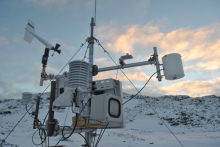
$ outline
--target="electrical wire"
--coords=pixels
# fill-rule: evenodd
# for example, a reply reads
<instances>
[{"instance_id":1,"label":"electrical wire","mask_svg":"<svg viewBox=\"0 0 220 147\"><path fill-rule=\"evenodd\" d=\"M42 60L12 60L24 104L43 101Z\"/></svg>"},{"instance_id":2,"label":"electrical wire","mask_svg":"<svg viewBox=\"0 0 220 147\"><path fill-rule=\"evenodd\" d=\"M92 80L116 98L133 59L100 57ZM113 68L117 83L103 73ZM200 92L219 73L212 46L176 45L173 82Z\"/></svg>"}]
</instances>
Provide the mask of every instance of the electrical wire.
<instances>
[{"instance_id":1,"label":"electrical wire","mask_svg":"<svg viewBox=\"0 0 220 147\"><path fill-rule=\"evenodd\" d=\"M33 107L36 102L34 102L30 107L28 110L21 118L18 122L12 129L9 133L2 141L0 145L0 146L4 145L2 144L6 142L5 141L9 136L12 132L17 126L26 115L27 113L28 115L28 111ZM83 47L87 41L87 38L86 41L83 43L82 43L80 47L76 52L64 66L60 71L55 78L61 73L64 69L71 61L75 56L81 49ZM48 89L51 84L50 82L48 85L40 95L40 96L44 94L47 89Z\"/></svg>"},{"instance_id":2,"label":"electrical wire","mask_svg":"<svg viewBox=\"0 0 220 147\"><path fill-rule=\"evenodd\" d=\"M86 103L85 105L79 114L80 115L83 111L90 100L90 98ZM57 146L59 143L63 138L60 138L58 142L57 142L55 146ZM72 132L70 133L73 133L69 136L68 137L68 138L72 135L75 130L74 128ZM65 126L63 127L67 127L71 129L71 127L69 126ZM63 135L64 128L62 129L62 133ZM76 121L77 123L77 120ZM75 125L76 127L76 124Z\"/></svg>"},{"instance_id":3,"label":"electrical wire","mask_svg":"<svg viewBox=\"0 0 220 147\"><path fill-rule=\"evenodd\" d=\"M89 48L89 43L85 52L84 57L82 60L86 59L86 55Z\"/></svg>"},{"instance_id":4,"label":"electrical wire","mask_svg":"<svg viewBox=\"0 0 220 147\"><path fill-rule=\"evenodd\" d=\"M46 132L46 131L42 129L38 129L33 133L32 138L32 143L37 146L42 145L46 139L46 135L47 137ZM37 132L39 132L40 140L41 138L41 143L38 144L34 142L34 137ZM43 138L41 134L42 134L43 132L44 137ZM42 132L42 133L40 132L41 130Z\"/></svg>"},{"instance_id":5,"label":"electrical wire","mask_svg":"<svg viewBox=\"0 0 220 147\"><path fill-rule=\"evenodd\" d=\"M80 133L77 133L82 137L83 137L86 143L86 147L88 144L88 142L86 138Z\"/></svg>"},{"instance_id":6,"label":"electrical wire","mask_svg":"<svg viewBox=\"0 0 220 147\"><path fill-rule=\"evenodd\" d=\"M77 125L78 119L78 114L76 114L76 122L74 128L73 127L71 134L70 132L69 136L65 137L63 133L65 128L65 127L69 127L70 128L69 126L64 126L62 130L62 138L65 140L69 138L74 132Z\"/></svg>"},{"instance_id":7,"label":"electrical wire","mask_svg":"<svg viewBox=\"0 0 220 147\"><path fill-rule=\"evenodd\" d=\"M95 1L95 12L94 16L95 22L96 24L96 2L97 4L96 0Z\"/></svg>"},{"instance_id":8,"label":"electrical wire","mask_svg":"<svg viewBox=\"0 0 220 147\"><path fill-rule=\"evenodd\" d=\"M104 130L101 135L99 139L98 139L95 147L97 147L103 135L104 134L106 129L109 124L109 123L105 126Z\"/></svg>"},{"instance_id":9,"label":"electrical wire","mask_svg":"<svg viewBox=\"0 0 220 147\"><path fill-rule=\"evenodd\" d=\"M95 143L96 134L97 132L97 128L96 130L93 142L93 147L94 147Z\"/></svg>"},{"instance_id":10,"label":"electrical wire","mask_svg":"<svg viewBox=\"0 0 220 147\"><path fill-rule=\"evenodd\" d=\"M64 125L65 127L65 124L69 111L70 108L69 107L64 121L63 127ZM57 142L58 145L59 143L62 138L61 134L60 137L58 144Z\"/></svg>"},{"instance_id":11,"label":"electrical wire","mask_svg":"<svg viewBox=\"0 0 220 147\"><path fill-rule=\"evenodd\" d=\"M77 125L78 119L78 115L76 112L76 121L75 125L70 134L66 137L64 135L64 129L66 128L70 128L71 130L71 127L69 126L64 126L61 132L62 132L62 138L60 138L60 139L55 146L59 144L59 143L62 139L65 140L69 138L74 132ZM73 109L73 103L75 101L76 104L77 93L77 89L76 87L74 94L74 101L72 102L72 111L74 114ZM77 104L76 107L78 107Z\"/></svg>"},{"instance_id":12,"label":"electrical wire","mask_svg":"<svg viewBox=\"0 0 220 147\"><path fill-rule=\"evenodd\" d=\"M124 105L125 104L137 96L144 88L148 83L153 76L158 72L161 70L158 71L157 71L151 75L151 76L142 88L133 96L128 100L121 105ZM160 69L162 70L164 69Z\"/></svg>"},{"instance_id":13,"label":"electrical wire","mask_svg":"<svg viewBox=\"0 0 220 147\"><path fill-rule=\"evenodd\" d=\"M148 103L147 102L144 97L139 91L133 83L127 76L123 71L121 68L120 69L124 75L128 80L134 87L142 97L142 99L143 97L145 101L150 107L157 115L158 117L161 121L166 127L174 137L179 143L182 147L185 147L183 145L173 132L171 130L161 118L160 116L150 104ZM117 64L110 55L108 51L107 53L107 50L101 45L100 41L96 39L96 41L100 47L104 50L105 54L106 52L107 54L118 67L118 65ZM157 70L156 74L158 72Z\"/></svg>"},{"instance_id":14,"label":"electrical wire","mask_svg":"<svg viewBox=\"0 0 220 147\"><path fill-rule=\"evenodd\" d=\"M29 116L33 118L34 118L31 113L27 110L27 105L26 103L25 108L26 112L28 112Z\"/></svg>"}]
</instances>

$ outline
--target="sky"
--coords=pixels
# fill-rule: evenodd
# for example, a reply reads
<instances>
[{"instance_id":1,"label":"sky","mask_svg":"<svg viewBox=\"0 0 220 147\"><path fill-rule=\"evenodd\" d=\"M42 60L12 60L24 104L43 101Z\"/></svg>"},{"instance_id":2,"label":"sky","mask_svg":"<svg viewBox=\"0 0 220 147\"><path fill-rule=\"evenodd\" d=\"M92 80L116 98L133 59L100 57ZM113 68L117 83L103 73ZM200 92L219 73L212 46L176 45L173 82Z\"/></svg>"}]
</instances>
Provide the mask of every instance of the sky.
<instances>
[{"instance_id":1,"label":"sky","mask_svg":"<svg viewBox=\"0 0 220 147\"><path fill-rule=\"evenodd\" d=\"M209 95L220 95L220 13L219 9L220 5L219 0L157 0L97 0L96 25L94 31L94 35L117 63L119 58L127 53L131 54L135 58L124 61L127 63L139 62L148 60L153 53L153 47L157 47L160 61L162 64L162 57L167 54L174 53L179 53L182 57L185 77L179 80L169 81L163 78L161 82L158 82L155 75L141 93L144 95L154 96L171 95L188 95L194 97ZM40 75L42 68L41 61L45 46L35 38L30 44L23 40L26 25L28 19L32 20L35 24L35 33L54 45L58 42L61 46L62 53L49 57L46 72L49 74L57 74L90 35L90 25L91 17L94 17L94 0L20 0L14 1L0 0L0 74L0 99L21 98L21 93L26 91L36 93L41 93L47 86L50 82L44 82L44 86L39 86ZM156 70L155 65L150 65L133 68L124 69L125 73L138 89L141 89L148 79ZM130 94L134 94L137 92L120 71L100 72L93 80L112 78L120 80L123 86L123 91ZM95 43L94 50L94 62L99 68L104 67L113 66L114 64L104 51ZM73 60L82 60L86 51L87 45L86 43L77 55ZM88 61L88 53L84 60ZM68 65L63 71L68 71Z\"/></svg>"}]
</instances>

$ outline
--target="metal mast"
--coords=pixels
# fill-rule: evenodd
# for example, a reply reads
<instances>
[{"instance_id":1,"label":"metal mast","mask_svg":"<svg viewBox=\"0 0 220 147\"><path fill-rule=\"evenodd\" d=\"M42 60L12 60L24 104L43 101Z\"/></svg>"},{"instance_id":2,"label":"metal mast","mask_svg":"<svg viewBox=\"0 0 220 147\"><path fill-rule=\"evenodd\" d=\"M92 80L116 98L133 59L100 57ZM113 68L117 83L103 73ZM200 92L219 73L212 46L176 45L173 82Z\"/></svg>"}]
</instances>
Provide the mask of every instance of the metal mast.
<instances>
[{"instance_id":1,"label":"metal mast","mask_svg":"<svg viewBox=\"0 0 220 147\"><path fill-rule=\"evenodd\" d=\"M89 94L89 98L93 97L92 96L92 89L93 73L93 57L94 59L93 55L94 45L94 40L95 40L93 36L94 29L95 23L94 19L92 16L90 25L91 27L91 31L89 39L88 37L89 47L89 65L90 63L89 72L89 86L88 90ZM88 143L87 147L91 147L92 139L92 132L86 132L85 135L85 137L88 142ZM86 107L87 113L87 114L85 115L90 116L90 102L89 102Z\"/></svg>"}]
</instances>

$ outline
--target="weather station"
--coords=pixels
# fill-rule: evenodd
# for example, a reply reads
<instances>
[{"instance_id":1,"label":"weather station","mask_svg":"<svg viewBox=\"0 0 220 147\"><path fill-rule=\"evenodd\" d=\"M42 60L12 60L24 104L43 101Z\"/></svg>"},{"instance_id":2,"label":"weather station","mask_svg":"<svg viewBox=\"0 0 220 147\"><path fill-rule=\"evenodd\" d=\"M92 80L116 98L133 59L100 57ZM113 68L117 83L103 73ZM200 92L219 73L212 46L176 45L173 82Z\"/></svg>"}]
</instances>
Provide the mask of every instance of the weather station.
<instances>
[{"instance_id":1,"label":"weather station","mask_svg":"<svg viewBox=\"0 0 220 147\"><path fill-rule=\"evenodd\" d=\"M156 47L153 47L153 53L147 61L138 62L126 64L125 61L134 57L128 53L119 58L119 63L113 62L117 65L108 67L100 68L94 64L94 44L97 43L108 55L112 59L106 49L101 44L94 34L94 28L96 25L95 19L92 16L90 26L90 37L87 38L85 43L81 47L86 43L88 43L89 51L89 62L82 60L70 60L67 65L69 65L69 71L61 74L54 75L52 73L48 75L46 72L46 68L50 50L60 54L62 50L59 50L60 45L56 43L55 47L35 33L35 25L33 21L28 20L25 30L24 40L30 43L35 38L45 45L45 51L42 60L42 71L40 75L40 86L42 86L44 81L51 81L50 102L47 119L45 124L38 120L40 100L40 94L35 102L36 107L32 113L34 117L33 125L33 129L38 129L42 139L41 145L49 146L49 142L46 142L46 138L62 135L62 138L53 146L62 146L58 144L68 138L74 133L79 133L83 132L86 134L83 137L86 143L81 146L90 147L97 147L106 129L122 129L126 127L125 122L124 105L138 95L141 91L155 74L159 82L165 77L166 80L176 80L185 76L184 73L181 55L177 53L171 53L162 57L162 65L159 61L159 56ZM125 102L123 98L122 81L106 77L105 79L94 81L93 77L98 75L101 72L107 72L113 70L121 70L124 74L123 69L141 66L145 66L147 65L151 65L155 66L155 72L149 79L142 89L138 90L138 93ZM63 113L67 107L72 109L72 126L63 126L59 125L60 120L54 118L54 113ZM23 93L23 99L27 105L31 100L31 93ZM97 129L101 130L99 135L96 133ZM98 136L97 140L93 139Z\"/></svg>"}]
</instances>

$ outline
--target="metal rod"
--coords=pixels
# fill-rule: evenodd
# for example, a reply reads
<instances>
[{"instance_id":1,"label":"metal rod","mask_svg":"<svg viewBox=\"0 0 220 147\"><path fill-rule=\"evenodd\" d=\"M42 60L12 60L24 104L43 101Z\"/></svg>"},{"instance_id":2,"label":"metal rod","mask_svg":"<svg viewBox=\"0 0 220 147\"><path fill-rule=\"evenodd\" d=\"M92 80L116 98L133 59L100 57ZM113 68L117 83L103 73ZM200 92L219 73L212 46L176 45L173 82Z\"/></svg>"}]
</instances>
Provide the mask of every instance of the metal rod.
<instances>
[{"instance_id":1,"label":"metal rod","mask_svg":"<svg viewBox=\"0 0 220 147\"><path fill-rule=\"evenodd\" d=\"M40 82L40 86L44 86L43 85L44 78L41 76L44 76L45 66L43 66L42 69Z\"/></svg>"},{"instance_id":2,"label":"metal rod","mask_svg":"<svg viewBox=\"0 0 220 147\"><path fill-rule=\"evenodd\" d=\"M98 72L103 72L111 70L116 70L122 68L122 69L127 68L129 68L139 66L149 65L156 64L156 62L154 61L141 61L143 62L138 62L134 63L126 64L122 66L121 65L108 67L100 68L99 67ZM50 75L46 78L44 79L46 80L50 80L54 79L58 77L59 78L64 77L68 77L68 73L65 74L67 75Z\"/></svg>"},{"instance_id":3,"label":"metal rod","mask_svg":"<svg viewBox=\"0 0 220 147\"><path fill-rule=\"evenodd\" d=\"M89 72L89 86L88 91L90 96L89 97L90 99L92 90L93 73L93 60L94 56L93 58L94 46L94 39L93 35L94 29L95 24L94 19L92 16L90 25L91 27L91 32L90 37L88 41L89 41L89 65L90 63ZM85 137L88 142L88 143L87 147L91 147L91 144L93 140L92 139L92 132L86 132L85 135ZM89 117L90 115L90 101L86 107L87 113L85 115Z\"/></svg>"},{"instance_id":4,"label":"metal rod","mask_svg":"<svg viewBox=\"0 0 220 147\"><path fill-rule=\"evenodd\" d=\"M36 105L36 109L34 115L35 115L34 122L33 129L37 129L36 128L38 124L38 116L39 110L40 100L40 96L38 96Z\"/></svg>"},{"instance_id":5,"label":"metal rod","mask_svg":"<svg viewBox=\"0 0 220 147\"><path fill-rule=\"evenodd\" d=\"M70 134L72 132L73 128L74 127L69 128L65 127L65 129L64 127L60 126L59 131L56 135L61 135L62 133L62 129L63 131L63 134ZM93 130L95 129L81 128L76 128L74 131L74 133L89 132L95 131ZM43 126L38 126L37 128L46 130L47 127L45 125ZM64 131L63 129L64 128Z\"/></svg>"},{"instance_id":6,"label":"metal rod","mask_svg":"<svg viewBox=\"0 0 220 147\"><path fill-rule=\"evenodd\" d=\"M158 59L157 48L155 47L153 48L154 52L154 56L156 61L155 67L156 66L157 73L157 77L159 82L163 79L162 78L160 70L160 64Z\"/></svg>"},{"instance_id":7,"label":"metal rod","mask_svg":"<svg viewBox=\"0 0 220 147\"><path fill-rule=\"evenodd\" d=\"M122 68L123 69L124 68L128 68L133 67L146 65L155 64L155 62L153 61L144 61L142 62L133 63L129 64L126 64L122 66L121 65L108 67L103 68L99 68L98 71L98 72L102 72L107 71L114 70Z\"/></svg>"},{"instance_id":8,"label":"metal rod","mask_svg":"<svg viewBox=\"0 0 220 147\"><path fill-rule=\"evenodd\" d=\"M51 81L51 88L50 99L49 114L49 118L47 123L48 127L48 132L47 136L53 136L54 130L55 121L54 120L54 111L52 110L52 106L55 99L56 87L56 81Z\"/></svg>"}]
</instances>

